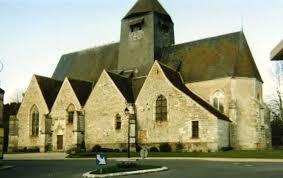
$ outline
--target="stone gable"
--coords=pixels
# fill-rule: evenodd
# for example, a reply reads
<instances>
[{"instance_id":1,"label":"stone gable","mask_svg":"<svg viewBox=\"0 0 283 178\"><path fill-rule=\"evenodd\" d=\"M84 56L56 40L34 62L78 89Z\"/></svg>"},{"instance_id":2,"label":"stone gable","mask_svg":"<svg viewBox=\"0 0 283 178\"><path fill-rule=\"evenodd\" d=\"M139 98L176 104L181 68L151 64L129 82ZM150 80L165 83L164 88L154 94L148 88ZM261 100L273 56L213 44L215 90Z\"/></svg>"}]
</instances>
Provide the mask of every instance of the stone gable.
<instances>
[{"instance_id":1,"label":"stone gable","mask_svg":"<svg viewBox=\"0 0 283 178\"><path fill-rule=\"evenodd\" d=\"M74 105L76 111L80 111L83 109L82 108L78 99L68 79L69 78L66 78L63 83L61 88L53 105L50 115L52 119L52 131L53 129L52 140L53 150L57 150L57 135L63 135L63 150L67 150L69 149L77 146L77 144L81 144L83 140L83 136L81 132L77 133L78 121L79 118L77 112L75 112L74 116L74 120L73 124L69 123L68 122L68 115L67 110L70 105Z\"/></svg>"},{"instance_id":2,"label":"stone gable","mask_svg":"<svg viewBox=\"0 0 283 178\"><path fill-rule=\"evenodd\" d=\"M87 150L91 150L95 144L100 145L104 147L117 148L126 148L127 139L128 123L124 111L127 106L127 101L116 86L109 76L106 71L103 71L90 96L84 108L85 112L85 138L86 146ZM121 117L122 124L120 130L115 130L115 117L118 113Z\"/></svg>"},{"instance_id":3,"label":"stone gable","mask_svg":"<svg viewBox=\"0 0 283 178\"><path fill-rule=\"evenodd\" d=\"M41 151L45 151L45 134L43 134L45 131L45 117L49 112L49 110L38 84L35 76L33 76L31 81L26 91L21 105L18 112L17 117L19 121L19 144L18 142L19 149L26 147L28 148L35 147L39 147ZM31 136L31 110L34 105L38 107L39 113L39 135L37 136Z\"/></svg>"},{"instance_id":4,"label":"stone gable","mask_svg":"<svg viewBox=\"0 0 283 178\"><path fill-rule=\"evenodd\" d=\"M218 129L217 118L181 91L174 87L165 76L162 70L157 62L155 62L144 84L136 101L139 136L139 143L144 144L149 144L170 143L174 144L179 143L183 143L186 150L195 151L207 151L209 150L214 151L218 150L218 143L219 139L225 139L223 138L219 138ZM160 122L155 120L155 106L156 100L159 95L165 96L167 100L168 110L168 117L167 121ZM192 121L199 121L199 139L192 139Z\"/></svg>"}]
</instances>

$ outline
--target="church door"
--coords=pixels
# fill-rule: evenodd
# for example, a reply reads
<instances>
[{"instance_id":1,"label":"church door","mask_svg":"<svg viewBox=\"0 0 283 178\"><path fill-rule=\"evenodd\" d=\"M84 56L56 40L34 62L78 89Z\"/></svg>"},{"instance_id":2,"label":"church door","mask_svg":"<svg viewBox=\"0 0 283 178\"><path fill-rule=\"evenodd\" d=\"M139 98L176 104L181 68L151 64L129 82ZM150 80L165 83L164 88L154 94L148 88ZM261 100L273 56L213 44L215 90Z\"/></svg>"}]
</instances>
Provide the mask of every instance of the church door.
<instances>
[{"instance_id":1,"label":"church door","mask_svg":"<svg viewBox=\"0 0 283 178\"><path fill-rule=\"evenodd\" d=\"M62 150L63 148L63 135L57 135L57 148L58 150Z\"/></svg>"}]
</instances>

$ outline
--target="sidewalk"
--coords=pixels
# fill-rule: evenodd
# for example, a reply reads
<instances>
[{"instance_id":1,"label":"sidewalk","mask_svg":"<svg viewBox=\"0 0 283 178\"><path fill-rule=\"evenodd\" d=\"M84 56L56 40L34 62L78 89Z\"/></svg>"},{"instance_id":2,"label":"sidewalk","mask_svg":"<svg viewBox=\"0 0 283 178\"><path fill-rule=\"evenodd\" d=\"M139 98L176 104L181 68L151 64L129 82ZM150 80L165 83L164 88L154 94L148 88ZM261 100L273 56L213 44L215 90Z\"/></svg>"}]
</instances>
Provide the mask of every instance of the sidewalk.
<instances>
[{"instance_id":1,"label":"sidewalk","mask_svg":"<svg viewBox=\"0 0 283 178\"><path fill-rule=\"evenodd\" d=\"M5 154L4 156L4 160L92 160L96 158L66 158L67 154L65 153L54 153L50 152L52 153L34 153L14 154ZM279 163L283 163L283 159L264 159L244 158L202 158L182 157L150 157L145 160L193 160L208 161L229 162L269 162L274 163L278 162ZM114 160L119 161L127 159L125 158L107 158L110 160ZM131 158L134 159L141 159L139 158Z\"/></svg>"},{"instance_id":2,"label":"sidewalk","mask_svg":"<svg viewBox=\"0 0 283 178\"><path fill-rule=\"evenodd\" d=\"M25 153L21 154L4 154L4 160L64 160L67 155L66 153Z\"/></svg>"}]
</instances>

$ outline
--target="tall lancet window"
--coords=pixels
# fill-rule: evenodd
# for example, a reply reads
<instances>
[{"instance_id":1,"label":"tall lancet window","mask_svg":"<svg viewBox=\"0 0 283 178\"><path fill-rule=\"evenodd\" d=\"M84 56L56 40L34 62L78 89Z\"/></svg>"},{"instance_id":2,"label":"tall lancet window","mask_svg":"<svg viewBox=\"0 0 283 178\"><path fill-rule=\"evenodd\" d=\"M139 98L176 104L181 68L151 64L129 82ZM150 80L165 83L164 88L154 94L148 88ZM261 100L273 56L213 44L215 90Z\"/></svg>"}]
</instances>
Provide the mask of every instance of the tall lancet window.
<instances>
[{"instance_id":1,"label":"tall lancet window","mask_svg":"<svg viewBox=\"0 0 283 178\"><path fill-rule=\"evenodd\" d=\"M225 96L224 96L223 92L219 91L217 91L213 94L212 98L212 102L213 106L221 112L224 113L224 100Z\"/></svg>"},{"instance_id":2,"label":"tall lancet window","mask_svg":"<svg viewBox=\"0 0 283 178\"><path fill-rule=\"evenodd\" d=\"M115 130L120 130L122 125L121 116L118 114L116 114L115 121Z\"/></svg>"},{"instance_id":3,"label":"tall lancet window","mask_svg":"<svg viewBox=\"0 0 283 178\"><path fill-rule=\"evenodd\" d=\"M73 124L74 121L75 107L73 104L70 104L67 109L67 123L69 124Z\"/></svg>"},{"instance_id":4,"label":"tall lancet window","mask_svg":"<svg viewBox=\"0 0 283 178\"><path fill-rule=\"evenodd\" d=\"M37 107L37 106L34 105L31 110L31 135L34 136L38 136L39 134L39 111Z\"/></svg>"},{"instance_id":5,"label":"tall lancet window","mask_svg":"<svg viewBox=\"0 0 283 178\"><path fill-rule=\"evenodd\" d=\"M167 121L167 98L166 100L165 96L162 95L158 96L158 97L156 101L156 121Z\"/></svg>"}]
</instances>

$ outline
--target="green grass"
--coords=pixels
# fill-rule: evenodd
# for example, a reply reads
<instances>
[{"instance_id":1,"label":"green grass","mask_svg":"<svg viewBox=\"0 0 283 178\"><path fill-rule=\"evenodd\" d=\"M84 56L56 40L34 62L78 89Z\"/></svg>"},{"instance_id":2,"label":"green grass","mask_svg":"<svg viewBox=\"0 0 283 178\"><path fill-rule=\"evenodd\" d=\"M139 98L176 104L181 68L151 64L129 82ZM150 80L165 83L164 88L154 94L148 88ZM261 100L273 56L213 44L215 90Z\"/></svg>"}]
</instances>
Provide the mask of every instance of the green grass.
<instances>
[{"instance_id":1,"label":"green grass","mask_svg":"<svg viewBox=\"0 0 283 178\"><path fill-rule=\"evenodd\" d=\"M200 158L204 157L219 158L252 158L273 159L283 159L283 150L265 150L263 151L235 151L215 152L204 153L202 152L172 152L168 153L162 152L153 152L148 154L148 157L189 157ZM93 153L77 153L79 154L72 155L68 155L67 158L95 158L97 154ZM120 158L127 157L127 153L123 152L117 153L110 152L112 153L106 153L109 159L110 158ZM131 157L139 157L139 153L131 153Z\"/></svg>"},{"instance_id":2,"label":"green grass","mask_svg":"<svg viewBox=\"0 0 283 178\"><path fill-rule=\"evenodd\" d=\"M116 165L117 166L111 166L102 168L102 172L100 172L100 169L98 169L90 173L91 174L106 174L110 173L127 172L136 171L140 170L144 170L160 168L160 166L146 165L140 165L136 167L130 168L120 168Z\"/></svg>"}]
</instances>

